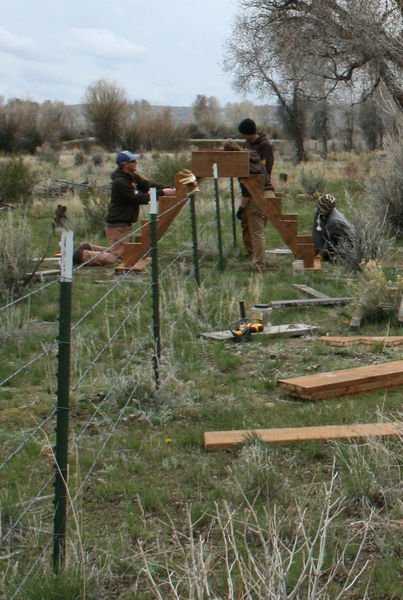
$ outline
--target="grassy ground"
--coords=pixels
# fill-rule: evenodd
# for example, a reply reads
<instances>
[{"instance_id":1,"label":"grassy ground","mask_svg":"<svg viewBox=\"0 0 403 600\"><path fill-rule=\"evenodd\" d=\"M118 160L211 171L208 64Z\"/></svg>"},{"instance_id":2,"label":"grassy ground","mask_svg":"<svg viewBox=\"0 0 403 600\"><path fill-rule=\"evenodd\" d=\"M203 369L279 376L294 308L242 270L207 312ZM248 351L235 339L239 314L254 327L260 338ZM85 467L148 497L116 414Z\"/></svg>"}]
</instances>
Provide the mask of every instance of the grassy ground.
<instances>
[{"instance_id":1,"label":"grassy ground","mask_svg":"<svg viewBox=\"0 0 403 600\"><path fill-rule=\"evenodd\" d=\"M203 431L378 422L401 419L402 405L400 389L333 398L316 403L290 398L277 385L277 379L403 359L403 347L365 346L331 347L312 337L271 339L263 336L241 344L209 341L199 337L200 332L226 329L239 318L239 301L248 307L273 300L303 297L292 283L303 283L332 296L356 296L359 281L339 265L324 264L321 271L292 276L292 255L268 254L269 272L252 275L239 240L233 248L227 182L220 183L226 270L218 271L212 185L203 187L198 206L202 286L194 284L187 207L176 220L184 222L160 243L162 353L159 390L155 386L152 358L150 271L128 276L97 306L98 300L120 280L111 268L85 268L76 273L73 286L73 323L92 311L74 330L72 347L68 537L65 572L52 575L51 548L40 554L52 538L52 485L37 493L53 473L42 447L54 444L54 420L47 421L2 471L2 526L5 533L27 505L29 509L7 539L2 562L3 598L11 598L38 555L40 561L17 597L26 599L71 599L222 598L344 598L401 599L402 440L327 443L309 442L266 447L254 438L233 451L204 452ZM1 388L2 456L6 459L55 408L56 351L52 349L39 361ZM2 314L1 379L56 339L59 286L55 286ZM325 180L326 192L336 194L340 210L345 210L345 189L362 201L361 183L370 163L369 157L350 157L309 164L308 169ZM272 324L303 323L317 326L321 335L350 335L351 305L275 309ZM299 213L302 233L310 233L314 200L300 184L301 170L277 160L276 171L290 173L283 189L285 210ZM29 217L40 247L44 246L54 207L61 199L42 200L42 215ZM385 320L364 320L358 333L368 335L400 335L396 311ZM388 258L388 279L395 282L403 265L397 245ZM83 175L66 154L57 176L79 181ZM73 223L81 223L81 207L76 195L65 199ZM267 225L267 248L285 247L271 225ZM106 183L110 160L96 173L99 180ZM89 237L82 226L76 238ZM104 243L101 233L91 240ZM56 237L51 252L58 251Z\"/></svg>"}]
</instances>

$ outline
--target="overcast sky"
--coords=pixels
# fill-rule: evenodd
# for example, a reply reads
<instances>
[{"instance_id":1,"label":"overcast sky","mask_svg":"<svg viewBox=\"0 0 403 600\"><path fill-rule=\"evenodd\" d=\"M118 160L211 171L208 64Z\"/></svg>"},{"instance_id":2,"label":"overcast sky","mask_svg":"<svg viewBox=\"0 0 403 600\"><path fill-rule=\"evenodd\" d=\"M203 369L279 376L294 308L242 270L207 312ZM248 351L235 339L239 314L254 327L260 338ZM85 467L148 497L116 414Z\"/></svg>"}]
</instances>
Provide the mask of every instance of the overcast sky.
<instances>
[{"instance_id":1,"label":"overcast sky","mask_svg":"<svg viewBox=\"0 0 403 600\"><path fill-rule=\"evenodd\" d=\"M146 100L155 105L188 106L193 103L197 95L216 96L223 106L228 102L240 102L245 98L235 94L231 88L231 77L222 70L224 40L229 37L237 8L237 0L64 0L22 0L7 3L3 0L0 10L0 94L7 100L14 97L42 102L46 100L62 101L68 104L80 104L87 86L102 78L115 82L126 91L129 100ZM246 98L261 104L255 96Z\"/></svg>"}]
</instances>

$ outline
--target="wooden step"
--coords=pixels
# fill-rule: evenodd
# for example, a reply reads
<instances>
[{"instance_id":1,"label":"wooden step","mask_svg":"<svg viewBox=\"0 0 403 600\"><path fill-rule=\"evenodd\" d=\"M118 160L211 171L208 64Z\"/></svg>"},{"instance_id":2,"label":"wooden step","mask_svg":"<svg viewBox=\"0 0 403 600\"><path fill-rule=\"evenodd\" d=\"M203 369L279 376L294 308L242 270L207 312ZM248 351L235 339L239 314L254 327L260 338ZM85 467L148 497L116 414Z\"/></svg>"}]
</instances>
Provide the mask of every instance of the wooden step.
<instances>
[{"instance_id":1,"label":"wooden step","mask_svg":"<svg viewBox=\"0 0 403 600\"><path fill-rule=\"evenodd\" d=\"M245 430L204 432L204 446L205 450L209 451L221 449L229 449L243 444L250 439L254 437L265 443L285 443L320 440L325 441L340 439L356 440L360 441L370 438L382 438L403 435L403 423L399 421L390 423L381 423L301 427L269 429Z\"/></svg>"},{"instance_id":2,"label":"wooden step","mask_svg":"<svg viewBox=\"0 0 403 600\"><path fill-rule=\"evenodd\" d=\"M403 384L403 360L355 368L332 371L325 373L278 380L277 385L283 389L288 394L294 397L309 400L320 400L339 396L348 395L381 388L393 388Z\"/></svg>"}]
</instances>

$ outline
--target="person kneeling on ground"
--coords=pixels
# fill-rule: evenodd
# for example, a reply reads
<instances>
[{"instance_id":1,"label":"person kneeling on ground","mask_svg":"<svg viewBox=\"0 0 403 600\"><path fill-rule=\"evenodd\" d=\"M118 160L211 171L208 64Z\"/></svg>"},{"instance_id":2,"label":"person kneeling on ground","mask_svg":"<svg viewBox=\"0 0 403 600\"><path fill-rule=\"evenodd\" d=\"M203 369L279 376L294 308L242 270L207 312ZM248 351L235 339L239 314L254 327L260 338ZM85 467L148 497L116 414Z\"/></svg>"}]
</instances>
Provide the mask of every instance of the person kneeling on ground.
<instances>
[{"instance_id":1,"label":"person kneeling on ground","mask_svg":"<svg viewBox=\"0 0 403 600\"><path fill-rule=\"evenodd\" d=\"M264 271L266 258L265 247L265 228L268 219L254 198L249 193L245 186L240 183L242 197L240 206L237 212L237 217L247 224L246 228L243 227L243 233L245 245L251 249L251 265L253 271ZM275 198L274 188L264 164L256 151L251 149L249 161L249 174L265 174L263 198ZM239 145L232 141L227 141L222 149L228 151L245 151ZM247 231L248 241L245 240L246 231Z\"/></svg>"},{"instance_id":2,"label":"person kneeling on ground","mask_svg":"<svg viewBox=\"0 0 403 600\"><path fill-rule=\"evenodd\" d=\"M73 264L79 264L88 263L88 266L102 266L114 264L120 262L120 259L108 249L104 247L95 245L87 242L82 242L75 250L73 254Z\"/></svg>"},{"instance_id":3,"label":"person kneeling on ground","mask_svg":"<svg viewBox=\"0 0 403 600\"><path fill-rule=\"evenodd\" d=\"M342 242L351 242L354 229L343 214L335 208L336 200L334 196L327 194L319 197L314 215L312 235L313 235L314 249L316 254L320 256L323 260L334 261L339 247Z\"/></svg>"},{"instance_id":4,"label":"person kneeling on ground","mask_svg":"<svg viewBox=\"0 0 403 600\"><path fill-rule=\"evenodd\" d=\"M105 226L105 234L110 246L110 251L119 259L123 259L124 242L130 242L131 225L138 221L140 206L148 204L150 200L150 188L157 188L157 196L168 196L172 197L176 195L176 189L165 186L159 183L148 181L136 173L138 160L142 156L125 150L117 154L116 159L117 167L111 175L112 182L110 203L107 212Z\"/></svg>"}]
</instances>

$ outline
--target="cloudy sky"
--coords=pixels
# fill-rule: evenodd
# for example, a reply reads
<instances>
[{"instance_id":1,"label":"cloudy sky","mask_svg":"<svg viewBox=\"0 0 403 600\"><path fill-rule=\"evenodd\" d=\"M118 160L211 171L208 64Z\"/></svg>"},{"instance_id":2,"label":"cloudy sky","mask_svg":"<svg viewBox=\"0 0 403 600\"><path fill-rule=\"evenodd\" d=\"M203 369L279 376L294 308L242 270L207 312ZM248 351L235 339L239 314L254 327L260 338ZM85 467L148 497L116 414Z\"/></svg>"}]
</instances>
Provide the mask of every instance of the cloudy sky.
<instances>
[{"instance_id":1,"label":"cloudy sky","mask_svg":"<svg viewBox=\"0 0 403 600\"><path fill-rule=\"evenodd\" d=\"M217 97L223 106L228 102L241 102L244 98L232 92L230 75L223 72L222 65L224 40L229 37L237 8L237 0L67 0L62 2L46 0L21 0L11 3L2 1L0 11L0 94L7 100L14 97L42 102L46 100L62 101L68 104L79 104L88 85L102 78L115 82L126 91L129 100L146 100L155 105L189 106L199 94ZM259 103L256 97L247 96L249 100Z\"/></svg>"}]
</instances>

